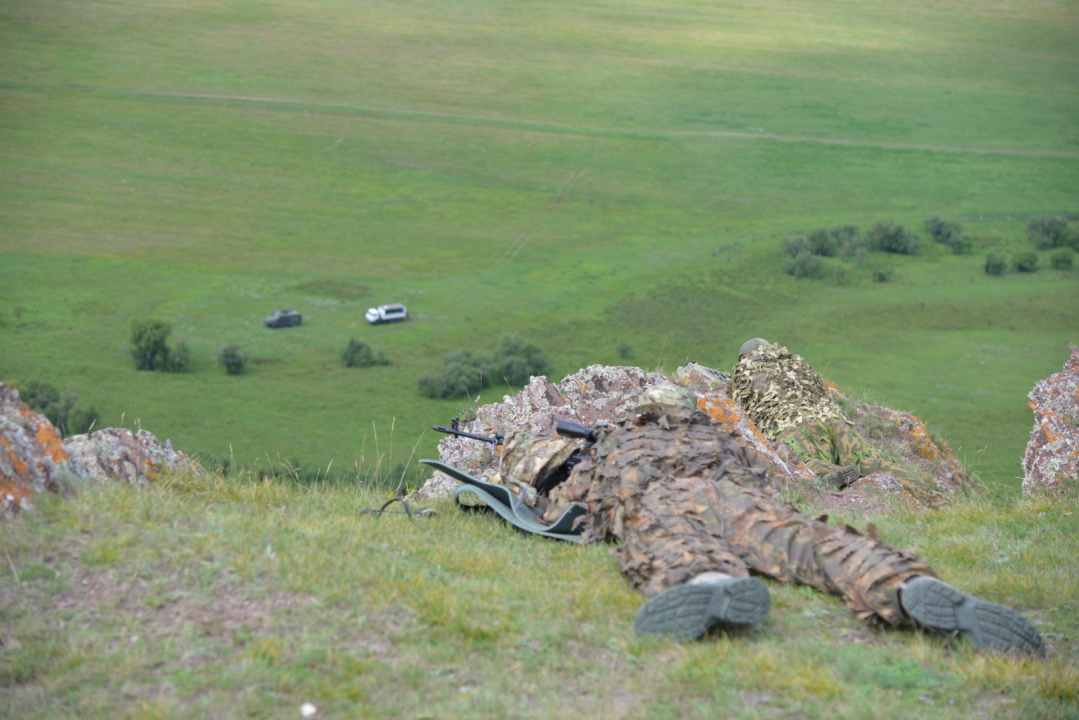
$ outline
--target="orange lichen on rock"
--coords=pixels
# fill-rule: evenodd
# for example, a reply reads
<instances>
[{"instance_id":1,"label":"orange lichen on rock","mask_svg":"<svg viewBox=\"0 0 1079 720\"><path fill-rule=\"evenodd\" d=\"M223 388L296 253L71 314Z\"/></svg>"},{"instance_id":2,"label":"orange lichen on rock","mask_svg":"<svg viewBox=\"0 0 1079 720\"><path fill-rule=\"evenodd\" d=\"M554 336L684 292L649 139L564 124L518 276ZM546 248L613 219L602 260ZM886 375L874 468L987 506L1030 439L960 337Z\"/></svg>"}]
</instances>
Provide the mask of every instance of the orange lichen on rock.
<instances>
[{"instance_id":1,"label":"orange lichen on rock","mask_svg":"<svg viewBox=\"0 0 1079 720\"><path fill-rule=\"evenodd\" d=\"M1023 460L1024 478L1022 487L1025 493L1040 489L1060 490L1064 485L1064 481L1079 479L1079 347L1069 343L1071 355L1064 364L1061 371L1037 383L1029 394L1031 408L1036 416Z\"/></svg>"}]
</instances>

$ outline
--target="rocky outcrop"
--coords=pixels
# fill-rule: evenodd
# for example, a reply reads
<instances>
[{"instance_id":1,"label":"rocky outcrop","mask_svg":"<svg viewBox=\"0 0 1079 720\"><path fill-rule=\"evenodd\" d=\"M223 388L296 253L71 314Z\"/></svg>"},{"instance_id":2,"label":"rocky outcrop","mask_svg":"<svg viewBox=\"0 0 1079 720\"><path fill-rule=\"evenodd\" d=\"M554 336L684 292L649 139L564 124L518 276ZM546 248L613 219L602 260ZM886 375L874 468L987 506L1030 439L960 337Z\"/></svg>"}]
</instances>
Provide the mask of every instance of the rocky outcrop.
<instances>
[{"instance_id":1,"label":"rocky outcrop","mask_svg":"<svg viewBox=\"0 0 1079 720\"><path fill-rule=\"evenodd\" d=\"M0 506L5 514L13 514L26 504L35 493L50 492L62 492L78 480L69 454L55 428L43 415L28 408L19 398L18 391L0 382Z\"/></svg>"},{"instance_id":2,"label":"rocky outcrop","mask_svg":"<svg viewBox=\"0 0 1079 720\"><path fill-rule=\"evenodd\" d=\"M1070 347L1071 355L1064 365L1062 371L1036 383L1029 395L1031 408L1034 412L1035 421L1023 460L1024 478L1022 487L1025 494L1037 489L1059 490L1067 480L1079 479L1079 347L1072 343Z\"/></svg>"},{"instance_id":3,"label":"rocky outcrop","mask_svg":"<svg viewBox=\"0 0 1079 720\"><path fill-rule=\"evenodd\" d=\"M0 382L0 511L9 516L28 506L33 495L45 492L61 493L76 488L82 483L120 482L127 484L141 485L151 481L164 471L175 472L181 471L202 472L198 463L173 448L169 440L163 444L151 433L141 429L136 435L127 429L107 428L88 435L76 435L62 440L54 426L42 415L30 409L21 401L17 390Z\"/></svg>"},{"instance_id":4,"label":"rocky outcrop","mask_svg":"<svg viewBox=\"0 0 1079 720\"><path fill-rule=\"evenodd\" d=\"M140 429L137 434L122 428L106 428L88 435L75 435L64 440L64 444L78 468L78 476L81 481L98 483L117 482L133 485L143 485L152 481L163 472L201 472L201 467L193 459L174 449L170 440L162 443L150 432Z\"/></svg>"},{"instance_id":5,"label":"rocky outcrop","mask_svg":"<svg viewBox=\"0 0 1079 720\"><path fill-rule=\"evenodd\" d=\"M528 386L514 397L504 396L503 402L479 407L474 420L461 424L461 430L484 435L522 430L542 435L552 435L559 420L570 420L590 426L600 422L612 423L631 415L643 388L671 380L657 373L649 373L634 367L610 367L594 365L564 378L557 386L545 377L533 377ZM970 483L970 479L946 442L928 431L922 422L911 414L856 401L839 390L833 383L827 383L829 393L855 424L860 433L872 443L934 478L941 489L950 493ZM687 363L676 371L677 382L696 393L698 407L761 454L774 484L805 495L819 492L815 475L789 446L770 442L737 404L726 395L727 374L695 363ZM440 460L478 477L492 474L498 469L497 449L482 441L447 436L439 443ZM920 504L889 475L877 474L858 480L858 488L873 488L916 505ZM438 471L417 493L425 498L448 496L460 484Z\"/></svg>"},{"instance_id":6,"label":"rocky outcrop","mask_svg":"<svg viewBox=\"0 0 1079 720\"><path fill-rule=\"evenodd\" d=\"M633 415L641 390L655 384L670 382L665 376L632 367L594 365L565 377L557 386L544 377L533 377L526 388L513 397L505 396L501 403L482 406L477 411L475 420L461 424L461 429L476 434L490 435L522 430L542 435L552 435L559 420L568 420L591 426L601 423L613 423ZM796 485L816 476L795 456L789 460L779 454L756 428L740 408L716 388L715 379L695 370L708 392L695 391L699 407L762 454L772 470L773 480L786 485ZM498 457L490 443L447 435L439 444L440 460L476 476L493 473L497 469ZM445 497L460 484L439 471L418 492L421 497Z\"/></svg>"}]
</instances>

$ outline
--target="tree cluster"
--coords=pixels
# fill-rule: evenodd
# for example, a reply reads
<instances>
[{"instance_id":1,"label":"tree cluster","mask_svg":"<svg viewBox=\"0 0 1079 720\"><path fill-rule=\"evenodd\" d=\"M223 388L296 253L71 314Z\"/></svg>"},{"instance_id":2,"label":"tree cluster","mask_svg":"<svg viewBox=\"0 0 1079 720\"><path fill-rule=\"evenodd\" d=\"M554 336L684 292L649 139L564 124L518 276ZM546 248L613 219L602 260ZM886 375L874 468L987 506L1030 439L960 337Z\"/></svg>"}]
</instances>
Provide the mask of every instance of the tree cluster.
<instances>
[{"instance_id":1,"label":"tree cluster","mask_svg":"<svg viewBox=\"0 0 1079 720\"><path fill-rule=\"evenodd\" d=\"M171 323L152 319L136 319L131 321L131 354L137 369L151 371L159 369L169 372L182 372L187 369L191 361L190 348L184 339L179 338L174 347L169 346L168 339L172 329Z\"/></svg>"},{"instance_id":2,"label":"tree cluster","mask_svg":"<svg viewBox=\"0 0 1079 720\"><path fill-rule=\"evenodd\" d=\"M469 349L455 350L446 356L440 372L427 374L417 380L418 388L423 395L433 398L460 397L476 393L492 384L492 380L500 380L512 387L527 384L530 376L541 374L547 365L543 351L536 345L528 342L517 333L506 333L499 341L492 352L475 352Z\"/></svg>"}]
</instances>

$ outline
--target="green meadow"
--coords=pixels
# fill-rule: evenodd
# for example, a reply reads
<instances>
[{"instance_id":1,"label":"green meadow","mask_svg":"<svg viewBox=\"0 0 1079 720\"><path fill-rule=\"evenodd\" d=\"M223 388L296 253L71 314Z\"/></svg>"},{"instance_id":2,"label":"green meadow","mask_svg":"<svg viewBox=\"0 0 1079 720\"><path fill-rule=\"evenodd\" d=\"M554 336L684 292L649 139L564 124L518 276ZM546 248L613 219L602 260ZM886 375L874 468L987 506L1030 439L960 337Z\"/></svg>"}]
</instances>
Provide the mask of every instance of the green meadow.
<instances>
[{"instance_id":1,"label":"green meadow","mask_svg":"<svg viewBox=\"0 0 1079 720\"><path fill-rule=\"evenodd\" d=\"M1019 496L1020 461L1033 420L1025 394L1061 366L1079 335L1079 269L1053 270L1044 251L1036 273L984 274L985 253L1026 250L1029 215L1079 215L1079 6L1077 2L714 2L219 0L8 0L0 5L0 381L41 380L76 392L101 412L99 426L142 427L224 467L202 478L168 477L149 488L89 488L69 498L40 497L35 510L0 526L0 716L23 718L297 717L302 702L318 706L318 717L780 717L1077 718L1076 497ZM916 414L947 439L988 488L937 512L833 513L833 523L876 524L884 541L920 552L950 583L1026 613L1046 636L1046 662L979 654L968 644L863 626L834 597L769 581L773 611L761 625L686 646L634 636L631 617L644 599L627 585L606 549L536 541L439 501L435 518L369 517L407 461L438 454L431 424L447 422L465 400L423 398L415 383L454 349L490 350L504 333L517 332L544 349L553 381L590 364L629 364L671 372L687 359L728 370L742 341L758 335L784 343L845 389ZM892 219L923 235L920 255L828 258L826 279L796 279L782 272L784 240L823 227ZM130 322L144 317L168 321L194 352L188 373L138 372L130 356ZM960 221L975 251L956 256L924 235L929 213ZM338 479L378 477L383 483L259 481L255 470L270 465ZM339 354L352 337L370 343L390 365L345 369ZM406 302L411 321L372 328L362 318L370 305ZM229 377L215 357L223 344L237 342L250 359L244 374ZM300 328L266 330L260 320L285 306L304 313ZM492 385L479 402L497 401L516 388Z\"/></svg>"},{"instance_id":2,"label":"green meadow","mask_svg":"<svg viewBox=\"0 0 1079 720\"><path fill-rule=\"evenodd\" d=\"M552 380L593 362L672 368L687 358L726 369L742 341L757 334L783 341L830 378L916 413L951 441L986 479L1015 487L1031 419L1025 396L1034 382L1058 370L1079 327L1077 273L1049 271L991 279L980 271L985 248L1024 246L1024 215L1076 211L1079 186L1079 35L1075 4L863 3L357 3L243 1L228 2L8 2L0 15L0 377L71 387L102 413L101 424L145 427L192 453L249 464L270 462L345 473L380 457L386 467L437 452L429 424L448 421L458 401L423 399L414 382L455 348L489 349L504 332L517 331L546 350ZM853 269L847 286L782 275L780 238L826 225L894 219L918 231L929 212L961 219L978 242L973 256L952 257L933 249L916 258L872 258L897 269L890 284L871 283L869 268ZM130 320L144 316L167 320L195 351L190 373L138 373L126 353ZM345 369L337 355L352 336L386 351L389 367ZM371 328L361 318L367 306L405 301L414 319L399 326ZM226 377L214 354L224 342L237 342L252 360L244 376ZM295 307L306 317L300 329L268 331L259 320L281 307ZM483 392L483 403L514 391L503 385Z\"/></svg>"}]
</instances>

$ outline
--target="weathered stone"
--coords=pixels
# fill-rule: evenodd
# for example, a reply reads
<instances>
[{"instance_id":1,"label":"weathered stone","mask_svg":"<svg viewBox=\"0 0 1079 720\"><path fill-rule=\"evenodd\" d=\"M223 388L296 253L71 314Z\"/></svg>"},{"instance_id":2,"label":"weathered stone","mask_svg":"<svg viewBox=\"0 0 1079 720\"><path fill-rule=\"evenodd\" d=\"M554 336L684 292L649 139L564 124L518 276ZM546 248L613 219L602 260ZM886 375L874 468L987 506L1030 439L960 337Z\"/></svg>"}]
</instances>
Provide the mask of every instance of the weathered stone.
<instances>
[{"instance_id":1,"label":"weathered stone","mask_svg":"<svg viewBox=\"0 0 1079 720\"><path fill-rule=\"evenodd\" d=\"M106 428L88 435L71 436L64 441L64 445L78 466L80 479L86 482L106 483L113 482L135 485L143 485L155 479L163 472L201 472L201 467L192 459L172 447L171 441L161 443L152 433L140 429L137 434L122 428Z\"/></svg>"},{"instance_id":2,"label":"weathered stone","mask_svg":"<svg viewBox=\"0 0 1079 720\"><path fill-rule=\"evenodd\" d=\"M1036 383L1029 395L1031 408L1034 412L1035 421L1023 460L1024 478L1022 487L1025 494L1037 489L1060 490L1065 481L1079 479L1079 347L1070 342L1071 355L1064 364L1062 371Z\"/></svg>"},{"instance_id":3,"label":"weathered stone","mask_svg":"<svg viewBox=\"0 0 1079 720\"><path fill-rule=\"evenodd\" d=\"M946 441L942 438L931 433L915 415L881 406L858 402L844 393L833 383L827 381L826 386L829 394L841 407L846 417L855 423L855 428L861 436L875 446L885 448L898 459L917 468L933 478L939 489L949 493L972 487L972 480Z\"/></svg>"},{"instance_id":4,"label":"weathered stone","mask_svg":"<svg viewBox=\"0 0 1079 720\"><path fill-rule=\"evenodd\" d=\"M676 374L680 384L702 394L713 393L723 393L725 397L730 374L693 362L689 362L677 369Z\"/></svg>"},{"instance_id":5,"label":"weathered stone","mask_svg":"<svg viewBox=\"0 0 1079 720\"><path fill-rule=\"evenodd\" d=\"M539 435L552 435L559 420L569 420L590 426L600 422L613 423L634 413L642 388L670 381L662 375L631 367L609 367L594 365L566 377L556 386L544 377L533 377L528 387L513 397L505 396L502 402L479 407L476 419L461 426L465 431L489 436L523 429ZM939 487L950 492L971 482L946 441L932 435L916 417L884 407L860 403L846 396L832 383L825 383L828 394L849 414L864 437L935 478ZM720 372L690 362L678 370L678 381L696 393L698 407L762 455L774 483L802 493L818 493L815 475L789 446L772 443L755 425L740 406L726 395ZM439 443L440 460L476 476L492 475L498 468L498 449L481 441L447 436ZM424 498L448 496L460 483L437 471L418 493ZM863 477L860 488L872 486L919 504L889 475Z\"/></svg>"},{"instance_id":6,"label":"weathered stone","mask_svg":"<svg viewBox=\"0 0 1079 720\"><path fill-rule=\"evenodd\" d=\"M60 493L74 488L84 482L102 483L112 481L140 485L152 480L164 471L181 471L202 472L198 463L172 448L171 442L160 443L152 433L142 430L136 435L125 429L108 428L86 435L78 435L62 440L55 427L42 415L30 409L21 401L17 390L0 382L0 509L9 516L28 506L31 496L44 492Z\"/></svg>"},{"instance_id":7,"label":"weathered stone","mask_svg":"<svg viewBox=\"0 0 1079 720\"><path fill-rule=\"evenodd\" d=\"M77 480L69 454L55 428L44 416L30 409L20 400L18 391L0 382L0 504L6 514L14 514L27 505L33 494L48 491L57 493L66 490Z\"/></svg>"},{"instance_id":8,"label":"weathered stone","mask_svg":"<svg viewBox=\"0 0 1079 720\"><path fill-rule=\"evenodd\" d=\"M533 377L528 387L513 397L505 396L501 403L482 406L477 411L477 420L462 425L461 429L477 434L492 435L497 432L524 430L541 435L551 435L560 420L568 420L591 426L601 423L614 423L635 413L638 398L644 388L671 381L659 373L650 373L635 367L611 367L594 365L566 377L556 386L544 377ZM696 392L698 406L764 456L774 480L788 486L812 479L816 476L795 456L789 461L783 458L752 424L741 409L719 390L706 393ZM439 444L440 460L476 476L492 472L497 468L498 454L491 444L466 438L447 436ZM460 483L437 471L418 493L423 497L444 497L451 493Z\"/></svg>"}]
</instances>

